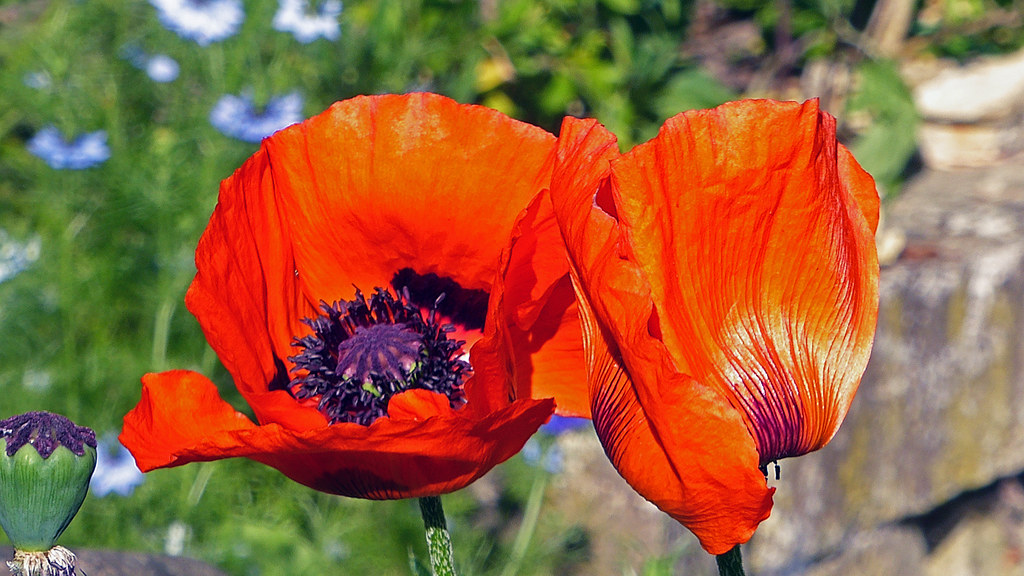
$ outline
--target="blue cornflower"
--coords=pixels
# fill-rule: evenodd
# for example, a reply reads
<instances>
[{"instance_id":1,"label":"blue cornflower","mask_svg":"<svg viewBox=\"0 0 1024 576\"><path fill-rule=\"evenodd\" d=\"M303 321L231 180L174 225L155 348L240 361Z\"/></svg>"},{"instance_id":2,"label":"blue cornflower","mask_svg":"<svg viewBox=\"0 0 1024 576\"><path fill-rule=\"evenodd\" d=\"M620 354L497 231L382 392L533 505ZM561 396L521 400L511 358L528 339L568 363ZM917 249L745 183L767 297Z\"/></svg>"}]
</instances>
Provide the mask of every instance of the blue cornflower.
<instances>
[{"instance_id":1,"label":"blue cornflower","mask_svg":"<svg viewBox=\"0 0 1024 576\"><path fill-rule=\"evenodd\" d=\"M144 476L137 466L130 452L119 442L114 434L107 434L98 442L96 467L90 482L90 488L95 496L102 497L114 492L122 496L129 496L137 486L143 482Z\"/></svg>"},{"instance_id":2,"label":"blue cornflower","mask_svg":"<svg viewBox=\"0 0 1024 576\"><path fill-rule=\"evenodd\" d=\"M150 78L156 82L163 83L170 82L174 80L178 77L180 68L176 60L169 56L162 54L157 54L148 58L145 63L145 70Z\"/></svg>"},{"instance_id":3,"label":"blue cornflower","mask_svg":"<svg viewBox=\"0 0 1024 576\"><path fill-rule=\"evenodd\" d=\"M250 94L234 95L224 95L218 100L210 114L210 123L225 135L244 141L256 143L285 127L303 120L302 115L303 97L297 92L292 92L272 99L267 103L262 112L258 112Z\"/></svg>"},{"instance_id":4,"label":"blue cornflower","mask_svg":"<svg viewBox=\"0 0 1024 576\"><path fill-rule=\"evenodd\" d=\"M521 454L525 462L532 466L541 466L550 474L557 474L563 470L564 454L562 449L558 443L552 443L545 448L540 441L535 438L530 438L521 450Z\"/></svg>"},{"instance_id":5,"label":"blue cornflower","mask_svg":"<svg viewBox=\"0 0 1024 576\"><path fill-rule=\"evenodd\" d=\"M38 236L24 243L20 243L10 238L5 230L0 229L0 283L11 279L26 269L38 259L42 242Z\"/></svg>"},{"instance_id":6,"label":"blue cornflower","mask_svg":"<svg viewBox=\"0 0 1024 576\"><path fill-rule=\"evenodd\" d=\"M50 75L44 71L36 71L27 73L23 77L23 83L28 87L39 90L45 90L51 88L53 83Z\"/></svg>"},{"instance_id":7,"label":"blue cornflower","mask_svg":"<svg viewBox=\"0 0 1024 576\"><path fill-rule=\"evenodd\" d=\"M159 20L165 27L182 37L196 41L201 46L227 38L237 33L244 19L244 8L241 0L149 0L157 10Z\"/></svg>"},{"instance_id":8,"label":"blue cornflower","mask_svg":"<svg viewBox=\"0 0 1024 576\"><path fill-rule=\"evenodd\" d=\"M125 58L135 67L145 71L152 80L159 83L164 83L171 82L178 77L180 70L178 62L170 56L163 54L148 55L137 47L130 46L123 49Z\"/></svg>"},{"instance_id":9,"label":"blue cornflower","mask_svg":"<svg viewBox=\"0 0 1024 576\"><path fill-rule=\"evenodd\" d=\"M107 135L103 130L83 134L71 142L66 141L55 126L47 126L37 132L27 143L27 148L29 152L45 161L51 168L76 170L88 168L106 161L110 156L110 151L106 143Z\"/></svg>"},{"instance_id":10,"label":"blue cornflower","mask_svg":"<svg viewBox=\"0 0 1024 576\"><path fill-rule=\"evenodd\" d=\"M340 34L340 28L337 18L342 10L342 2L338 0L325 0L310 14L308 0L280 0L278 9L273 20L272 25L276 30L284 32L291 32L300 43L309 43L321 36L329 40L336 40Z\"/></svg>"},{"instance_id":11,"label":"blue cornflower","mask_svg":"<svg viewBox=\"0 0 1024 576\"><path fill-rule=\"evenodd\" d=\"M555 475L563 469L564 453L559 443L557 441L540 442L536 436L529 439L520 452L527 463L533 466L541 466L548 472ZM542 437L552 438L583 427L592 423L589 419L577 417L567 417L552 415L548 423L544 424L539 430Z\"/></svg>"},{"instance_id":12,"label":"blue cornflower","mask_svg":"<svg viewBox=\"0 0 1024 576\"><path fill-rule=\"evenodd\" d=\"M540 431L553 436L559 435L563 433L581 428L590 424L590 420L586 418L576 417L567 417L556 415L552 415L549 421L540 428Z\"/></svg>"}]
</instances>

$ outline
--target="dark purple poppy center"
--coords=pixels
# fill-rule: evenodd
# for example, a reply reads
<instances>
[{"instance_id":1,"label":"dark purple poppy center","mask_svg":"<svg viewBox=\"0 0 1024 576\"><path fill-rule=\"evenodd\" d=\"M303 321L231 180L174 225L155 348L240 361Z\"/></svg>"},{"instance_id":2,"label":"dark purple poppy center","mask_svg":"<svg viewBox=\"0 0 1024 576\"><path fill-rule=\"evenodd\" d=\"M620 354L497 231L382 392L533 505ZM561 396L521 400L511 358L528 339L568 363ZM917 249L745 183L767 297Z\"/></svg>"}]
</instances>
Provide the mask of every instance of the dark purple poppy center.
<instances>
[{"instance_id":1,"label":"dark purple poppy center","mask_svg":"<svg viewBox=\"0 0 1024 576\"><path fill-rule=\"evenodd\" d=\"M84 455L86 446L96 448L96 435L90 428L77 425L62 415L40 411L25 413L0 421L0 439L6 440L6 456L12 456L22 447L27 444L33 445L41 457L46 459L60 446L64 446L78 456Z\"/></svg>"},{"instance_id":2,"label":"dark purple poppy center","mask_svg":"<svg viewBox=\"0 0 1024 576\"><path fill-rule=\"evenodd\" d=\"M375 324L367 327L356 326L354 333L337 346L337 373L343 376L365 382L373 373L392 378L400 378L412 371L419 360L419 355L423 345L422 336L403 324Z\"/></svg>"},{"instance_id":3,"label":"dark purple poppy center","mask_svg":"<svg viewBox=\"0 0 1024 576\"><path fill-rule=\"evenodd\" d=\"M410 300L409 290L398 291L397 297L388 289L377 288L368 301L358 289L353 300L320 305L321 315L303 320L312 330L312 334L295 340L292 344L303 351L288 359L295 364L291 371L295 375L286 387L298 400L317 399L319 409L331 423L349 422L367 425L387 414L388 401L395 395L408 389L424 389L446 394L453 408L461 407L466 401L463 383L471 369L469 363L459 358L464 342L449 339L447 335L455 329L451 324L441 322L438 307L445 296L439 296L425 318L419 305Z\"/></svg>"}]
</instances>

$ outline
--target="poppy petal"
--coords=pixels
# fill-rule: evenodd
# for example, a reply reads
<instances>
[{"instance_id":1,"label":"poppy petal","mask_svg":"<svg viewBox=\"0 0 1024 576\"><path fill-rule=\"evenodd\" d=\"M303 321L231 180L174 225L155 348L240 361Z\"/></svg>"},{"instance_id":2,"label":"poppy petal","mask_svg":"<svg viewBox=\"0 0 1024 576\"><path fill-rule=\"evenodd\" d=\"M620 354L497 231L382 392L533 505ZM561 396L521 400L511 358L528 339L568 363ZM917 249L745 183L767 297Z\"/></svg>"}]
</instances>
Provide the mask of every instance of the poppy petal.
<instances>
[{"instance_id":1,"label":"poppy petal","mask_svg":"<svg viewBox=\"0 0 1024 576\"><path fill-rule=\"evenodd\" d=\"M517 370L519 377L517 397L548 398L559 398L556 413L561 416L590 417L588 397L586 390L586 367L583 361L583 340L576 300L569 277L565 275L553 288L552 293L536 322L527 330L513 329L512 341L515 346L525 342L525 347L518 349L519 355Z\"/></svg>"},{"instance_id":2,"label":"poppy petal","mask_svg":"<svg viewBox=\"0 0 1024 576\"><path fill-rule=\"evenodd\" d=\"M540 425L547 421L554 407L551 399L518 401L479 420L469 419L429 397L438 395L420 389L401 401L394 418L382 418L370 426L344 423L303 432L293 431L276 424L257 426L220 399L213 382L194 372L176 371L147 375L143 380L143 400L127 415L120 439L132 452L142 471L228 457L247 457L280 470L291 479L318 490L346 496L376 499L408 498L448 492L461 488L483 475L494 466L515 454Z\"/></svg>"},{"instance_id":3,"label":"poppy petal","mask_svg":"<svg viewBox=\"0 0 1024 576\"><path fill-rule=\"evenodd\" d=\"M487 321L488 331L474 349L471 359L477 374L494 379L505 379L509 382L504 387L488 386L488 390L513 390L517 398L557 398L557 414L565 416L589 416L582 338L564 247L548 194L545 190L533 199L516 222L509 245L503 254L499 274L492 290ZM491 404L477 399L478 406Z\"/></svg>"},{"instance_id":4,"label":"poppy petal","mask_svg":"<svg viewBox=\"0 0 1024 576\"><path fill-rule=\"evenodd\" d=\"M649 339L630 345L655 350L662 360L660 368L643 372L636 382L641 390L651 390L668 380L671 396L659 399L646 411L618 352L589 311L584 311L584 322L589 349L592 409L595 429L613 465L636 491L693 532L705 550L712 554L721 554L750 539L757 527L770 513L774 488L767 488L764 478L756 468L757 454L740 416L721 394L673 370L662 349ZM658 358L647 358L635 363L645 366Z\"/></svg>"},{"instance_id":5,"label":"poppy petal","mask_svg":"<svg viewBox=\"0 0 1024 576\"><path fill-rule=\"evenodd\" d=\"M289 379L283 360L292 352L289 345L293 336L304 329L299 319L312 314L312 306L302 300L296 288L294 259L286 223L274 198L267 154L260 150L222 184L218 203L196 250L197 273L186 295L186 305L198 320L210 345L233 377L236 385L261 422L275 421L297 429L322 426L326 421L317 410L301 407L294 410L295 401L284 391L269 392L267 383Z\"/></svg>"},{"instance_id":6,"label":"poppy petal","mask_svg":"<svg viewBox=\"0 0 1024 576\"><path fill-rule=\"evenodd\" d=\"M411 266L420 275L433 274L450 278L466 289L488 289L493 280L497 263L516 216L549 180L548 156L554 144L554 135L484 107L463 105L436 94L413 94L398 96L358 97L335 104L325 113L278 133L264 144L271 159L272 179L283 211L290 216L290 240L307 299L350 296L353 284L366 290L387 285L397 271Z\"/></svg>"},{"instance_id":7,"label":"poppy petal","mask_svg":"<svg viewBox=\"0 0 1024 576\"><path fill-rule=\"evenodd\" d=\"M613 164L613 194L630 255L649 284L656 311L653 321L679 371L717 388L742 410L759 449L761 466L782 457L799 455L820 448L834 435L848 408L865 367L873 336L877 309L877 263L869 213L877 213L877 195L868 176L845 184L840 177L853 171L838 159L834 118L820 112L814 100L804 104L746 100L710 110L684 113L667 122L657 138L635 149Z\"/></svg>"},{"instance_id":8,"label":"poppy petal","mask_svg":"<svg viewBox=\"0 0 1024 576\"><path fill-rule=\"evenodd\" d=\"M469 418L451 409L423 420L424 413L400 411L400 415L415 415L412 419L381 418L366 428L357 424L337 424L320 430L286 435L261 444L256 437L252 441L264 448L263 453L248 456L280 470L292 479L320 491L346 496L373 499L396 499L448 493L466 486L518 452L533 433L548 420L554 409L553 400L518 400L481 418Z\"/></svg>"},{"instance_id":9,"label":"poppy petal","mask_svg":"<svg viewBox=\"0 0 1024 576\"><path fill-rule=\"evenodd\" d=\"M140 470L147 472L157 468L180 465L190 462L223 459L226 453L236 450L241 446L231 434L254 429L256 425L221 398L215 385L202 374L184 370L146 374L142 379L142 396L138 405L125 416L123 429L119 439L132 453Z\"/></svg>"},{"instance_id":10,"label":"poppy petal","mask_svg":"<svg viewBox=\"0 0 1024 576\"><path fill-rule=\"evenodd\" d=\"M867 222L868 226L872 233L877 232L880 215L880 198L873 177L863 169L855 159L850 151L843 144L838 144L837 148L838 158L839 178L844 191L853 197Z\"/></svg>"},{"instance_id":11,"label":"poppy petal","mask_svg":"<svg viewBox=\"0 0 1024 576\"><path fill-rule=\"evenodd\" d=\"M641 271L625 257L617 221L600 203L610 171L609 162L618 157L614 136L594 121L564 120L551 190L554 207L569 251L587 348L592 412L600 439L619 472L637 491L692 530L710 553L720 554L748 538L770 511L772 492L757 469L758 455L742 420L722 394L673 369L664 346L647 331L652 309L650 294Z\"/></svg>"}]
</instances>

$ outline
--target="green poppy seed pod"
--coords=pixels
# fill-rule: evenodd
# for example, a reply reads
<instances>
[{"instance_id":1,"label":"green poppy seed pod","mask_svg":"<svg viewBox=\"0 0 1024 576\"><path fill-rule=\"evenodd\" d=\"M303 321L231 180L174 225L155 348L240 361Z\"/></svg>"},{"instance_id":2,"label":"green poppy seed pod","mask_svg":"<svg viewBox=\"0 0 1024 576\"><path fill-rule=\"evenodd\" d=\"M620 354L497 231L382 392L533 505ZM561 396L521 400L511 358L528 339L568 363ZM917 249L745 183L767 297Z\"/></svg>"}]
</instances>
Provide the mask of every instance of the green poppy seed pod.
<instances>
[{"instance_id":1,"label":"green poppy seed pod","mask_svg":"<svg viewBox=\"0 0 1024 576\"><path fill-rule=\"evenodd\" d=\"M0 421L0 524L17 550L24 552L43 552L52 549L55 542L68 525L83 503L96 462L96 441L94 432L89 428L78 426L63 416L45 412L31 412Z\"/></svg>"}]
</instances>

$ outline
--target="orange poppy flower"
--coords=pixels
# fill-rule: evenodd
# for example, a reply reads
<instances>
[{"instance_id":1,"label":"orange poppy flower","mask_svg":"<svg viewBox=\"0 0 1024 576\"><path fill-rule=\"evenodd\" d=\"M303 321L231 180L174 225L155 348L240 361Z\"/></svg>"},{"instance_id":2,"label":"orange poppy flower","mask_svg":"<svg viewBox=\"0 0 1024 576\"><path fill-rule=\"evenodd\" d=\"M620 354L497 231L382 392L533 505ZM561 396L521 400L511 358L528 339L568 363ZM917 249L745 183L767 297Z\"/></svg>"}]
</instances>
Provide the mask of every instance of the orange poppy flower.
<instances>
[{"instance_id":1,"label":"orange poppy flower","mask_svg":"<svg viewBox=\"0 0 1024 576\"><path fill-rule=\"evenodd\" d=\"M201 374L182 370L145 375L140 404L126 416L121 439L143 471L229 457L246 457L276 468L294 480L321 491L353 497L388 499L436 495L462 488L517 451L555 409L552 399L516 398L515 368L543 380L561 370L548 349L571 348L572 331L558 332L559 321L529 319L508 332L495 324L506 318L488 294L504 291L499 270L511 264L502 255L512 233L529 215L526 206L549 184L554 136L483 107L464 105L431 93L353 98L263 141L260 150L222 184L219 201L196 251L197 273L185 301L257 419L255 423L221 399L215 386ZM533 353L547 359L536 367L524 356ZM506 370L495 369L510 357L517 360ZM511 289L532 291L527 280Z\"/></svg>"},{"instance_id":2,"label":"orange poppy flower","mask_svg":"<svg viewBox=\"0 0 1024 576\"><path fill-rule=\"evenodd\" d=\"M656 138L620 156L614 136L593 120L565 119L560 136L550 196L568 249L583 324L589 374L589 397L595 428L613 464L637 491L694 532L707 552L720 555L749 539L760 522L769 516L774 489L766 485L767 466L776 460L817 450L833 437L848 409L868 360L877 314L878 266L874 245L879 199L872 179L836 140L834 118L818 110L817 102L742 101L703 111L686 112L668 120Z\"/></svg>"}]
</instances>

